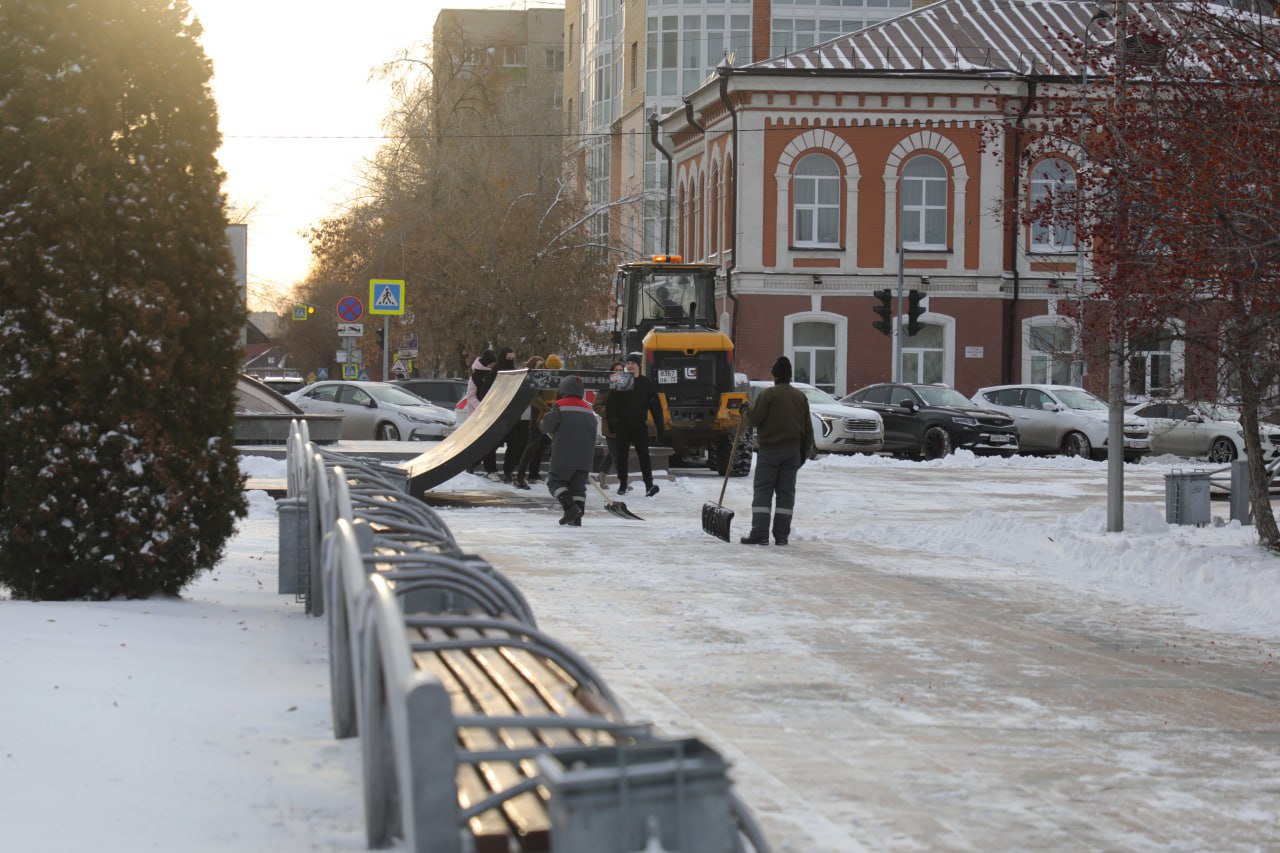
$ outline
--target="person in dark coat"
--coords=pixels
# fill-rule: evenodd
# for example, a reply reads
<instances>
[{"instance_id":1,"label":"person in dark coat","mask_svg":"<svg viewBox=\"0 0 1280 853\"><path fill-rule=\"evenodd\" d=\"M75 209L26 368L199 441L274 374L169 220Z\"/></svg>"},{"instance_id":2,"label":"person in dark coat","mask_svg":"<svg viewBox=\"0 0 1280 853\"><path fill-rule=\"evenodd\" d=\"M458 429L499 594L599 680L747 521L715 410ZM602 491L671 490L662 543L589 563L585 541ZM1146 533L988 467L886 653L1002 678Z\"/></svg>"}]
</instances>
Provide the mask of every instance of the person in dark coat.
<instances>
[{"instance_id":1,"label":"person in dark coat","mask_svg":"<svg viewBox=\"0 0 1280 853\"><path fill-rule=\"evenodd\" d=\"M787 545L791 531L797 475L814 445L814 435L808 402L803 393L791 386L792 366L788 358L781 355L770 370L776 383L763 391L744 414L750 426L756 429L756 454L751 531L739 541L743 544L768 545L771 519L774 542L778 545Z\"/></svg>"},{"instance_id":2,"label":"person in dark coat","mask_svg":"<svg viewBox=\"0 0 1280 853\"><path fill-rule=\"evenodd\" d=\"M553 438L547 482L548 491L560 502L564 512L558 523L563 525L580 526L584 511L587 479L591 470L599 422L590 405L584 399L584 384L581 377L570 375L561 380L558 389L559 397L540 423L540 430Z\"/></svg>"},{"instance_id":3,"label":"person in dark coat","mask_svg":"<svg viewBox=\"0 0 1280 853\"><path fill-rule=\"evenodd\" d=\"M656 386L651 379L640 372L644 356L638 352L627 355L626 368L633 376L633 384L630 390L611 392L606 405L607 422L615 436L614 461L619 482L618 493L623 495L628 489L628 471L630 450L634 445L648 497L652 497L660 491L654 482L649 451L648 417L652 417L656 430L658 443L664 439L664 421L661 403Z\"/></svg>"},{"instance_id":4,"label":"person in dark coat","mask_svg":"<svg viewBox=\"0 0 1280 853\"><path fill-rule=\"evenodd\" d=\"M554 389L536 392L529 410L529 438L519 462L513 484L520 489L529 489L529 483L541 481L541 467L548 438L539 428L541 420L549 410L557 395ZM525 364L528 370L543 368L550 370L561 370L562 362L557 354L551 353L545 360L538 356L533 357Z\"/></svg>"},{"instance_id":5,"label":"person in dark coat","mask_svg":"<svg viewBox=\"0 0 1280 853\"><path fill-rule=\"evenodd\" d=\"M601 429L606 445L606 450L598 470L599 480L604 485L616 455L616 437L607 417L607 401L612 392L608 389L596 390L593 409L601 419ZM623 361L614 361L610 368L610 374L621 374L625 369Z\"/></svg>"}]
</instances>

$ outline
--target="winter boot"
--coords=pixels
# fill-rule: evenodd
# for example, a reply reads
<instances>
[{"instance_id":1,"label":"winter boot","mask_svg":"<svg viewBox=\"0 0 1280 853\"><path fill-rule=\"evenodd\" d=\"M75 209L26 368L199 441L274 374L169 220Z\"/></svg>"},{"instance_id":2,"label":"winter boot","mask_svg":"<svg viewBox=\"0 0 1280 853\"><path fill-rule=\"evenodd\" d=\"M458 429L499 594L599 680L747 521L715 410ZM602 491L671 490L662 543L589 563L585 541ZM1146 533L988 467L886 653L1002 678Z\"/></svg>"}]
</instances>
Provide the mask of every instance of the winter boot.
<instances>
[{"instance_id":1,"label":"winter boot","mask_svg":"<svg viewBox=\"0 0 1280 853\"><path fill-rule=\"evenodd\" d=\"M558 523L562 525L580 526L580 521L582 514L582 509L573 499L569 493L566 491L561 493L557 496L564 512Z\"/></svg>"},{"instance_id":2,"label":"winter boot","mask_svg":"<svg viewBox=\"0 0 1280 853\"><path fill-rule=\"evenodd\" d=\"M775 544L780 545L784 545L788 544L791 527L792 514L788 511L779 510L775 513L773 521L773 536Z\"/></svg>"},{"instance_id":3,"label":"winter boot","mask_svg":"<svg viewBox=\"0 0 1280 853\"><path fill-rule=\"evenodd\" d=\"M626 480L620 480L617 490L617 494L621 495L626 494L628 490L628 486Z\"/></svg>"},{"instance_id":4,"label":"winter boot","mask_svg":"<svg viewBox=\"0 0 1280 853\"><path fill-rule=\"evenodd\" d=\"M530 487L525 477L517 475L514 479L513 483L516 488L522 490L529 490Z\"/></svg>"},{"instance_id":5,"label":"winter boot","mask_svg":"<svg viewBox=\"0 0 1280 853\"><path fill-rule=\"evenodd\" d=\"M659 493L660 489L658 485L651 483L647 486L646 493L646 497L652 497Z\"/></svg>"}]
</instances>

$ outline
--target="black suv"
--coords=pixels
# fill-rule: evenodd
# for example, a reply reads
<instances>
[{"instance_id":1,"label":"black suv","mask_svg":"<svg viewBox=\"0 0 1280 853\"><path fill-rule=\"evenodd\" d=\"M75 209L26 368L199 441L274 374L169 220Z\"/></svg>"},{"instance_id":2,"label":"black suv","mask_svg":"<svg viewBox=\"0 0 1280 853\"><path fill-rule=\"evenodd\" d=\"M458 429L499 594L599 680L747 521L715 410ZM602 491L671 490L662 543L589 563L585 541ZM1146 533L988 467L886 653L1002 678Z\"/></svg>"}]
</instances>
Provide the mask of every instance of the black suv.
<instances>
[{"instance_id":1,"label":"black suv","mask_svg":"<svg viewBox=\"0 0 1280 853\"><path fill-rule=\"evenodd\" d=\"M441 378L439 379L411 379L395 380L395 384L416 395L423 398L436 405L454 411L458 402L466 396L467 380L455 378Z\"/></svg>"},{"instance_id":2,"label":"black suv","mask_svg":"<svg viewBox=\"0 0 1280 853\"><path fill-rule=\"evenodd\" d=\"M842 403L855 404L879 412L884 422L884 450L898 455L929 459L941 458L959 447L978 454L998 454L1010 457L1019 451L1019 435L1013 419L1002 413L979 407L954 389L942 385L895 383L883 383L864 387L841 399Z\"/></svg>"}]
</instances>

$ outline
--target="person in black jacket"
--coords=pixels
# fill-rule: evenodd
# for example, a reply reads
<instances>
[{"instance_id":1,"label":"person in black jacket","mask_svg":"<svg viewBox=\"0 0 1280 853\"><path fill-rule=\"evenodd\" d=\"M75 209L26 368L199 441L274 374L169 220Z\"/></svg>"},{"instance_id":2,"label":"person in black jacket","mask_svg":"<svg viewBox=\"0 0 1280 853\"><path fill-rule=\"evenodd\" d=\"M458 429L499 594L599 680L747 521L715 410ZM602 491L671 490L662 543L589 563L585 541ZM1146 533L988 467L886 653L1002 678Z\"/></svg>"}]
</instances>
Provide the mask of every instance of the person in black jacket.
<instances>
[{"instance_id":1,"label":"person in black jacket","mask_svg":"<svg viewBox=\"0 0 1280 853\"><path fill-rule=\"evenodd\" d=\"M606 403L606 420L615 437L614 448L614 463L619 481L618 494L625 494L628 489L629 450L634 446L646 488L646 496L653 497L660 489L653 481L649 447L648 419L651 415L656 428L658 443L664 439L664 423L661 403L656 386L653 381L640 373L643 357L639 352L627 355L626 369L634 376L631 390L611 392Z\"/></svg>"},{"instance_id":2,"label":"person in black jacket","mask_svg":"<svg viewBox=\"0 0 1280 853\"><path fill-rule=\"evenodd\" d=\"M742 544L768 545L771 517L774 540L777 545L787 545L791 530L797 474L814 445L814 433L807 399L803 393L791 386L792 364L785 355L776 360L771 371L776 384L763 391L743 414L750 426L756 429L757 446L752 507L752 523L750 533L740 539Z\"/></svg>"}]
</instances>

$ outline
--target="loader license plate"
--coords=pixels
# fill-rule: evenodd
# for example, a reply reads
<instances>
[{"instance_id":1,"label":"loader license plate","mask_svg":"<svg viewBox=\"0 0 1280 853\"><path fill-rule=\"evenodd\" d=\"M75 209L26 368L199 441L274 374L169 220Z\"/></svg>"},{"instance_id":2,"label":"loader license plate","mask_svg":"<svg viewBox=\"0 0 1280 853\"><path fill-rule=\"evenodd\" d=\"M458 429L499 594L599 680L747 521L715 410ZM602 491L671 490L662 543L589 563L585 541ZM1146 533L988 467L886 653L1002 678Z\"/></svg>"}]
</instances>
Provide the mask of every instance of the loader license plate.
<instances>
[{"instance_id":1,"label":"loader license plate","mask_svg":"<svg viewBox=\"0 0 1280 853\"><path fill-rule=\"evenodd\" d=\"M678 370L672 369L663 369L657 371L658 384L677 384L678 380Z\"/></svg>"}]
</instances>

